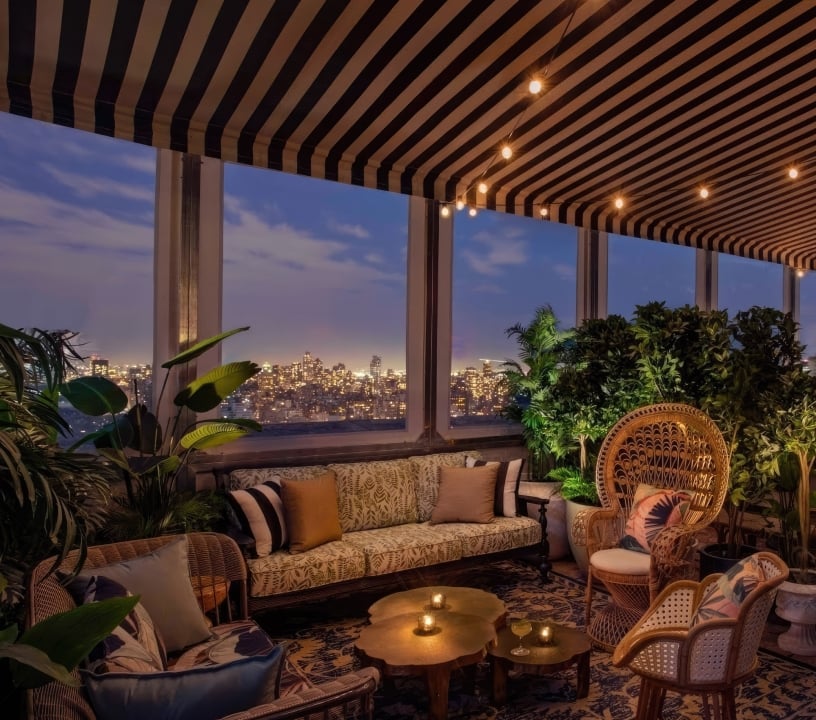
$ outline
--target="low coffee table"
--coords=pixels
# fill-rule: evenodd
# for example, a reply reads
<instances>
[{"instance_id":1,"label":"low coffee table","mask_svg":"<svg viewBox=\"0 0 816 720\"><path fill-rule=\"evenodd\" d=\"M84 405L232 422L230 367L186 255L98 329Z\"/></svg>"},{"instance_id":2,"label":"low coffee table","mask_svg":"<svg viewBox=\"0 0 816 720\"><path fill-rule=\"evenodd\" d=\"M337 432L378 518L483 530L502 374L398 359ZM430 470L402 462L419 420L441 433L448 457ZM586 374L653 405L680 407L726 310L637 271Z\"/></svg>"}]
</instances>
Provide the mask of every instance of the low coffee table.
<instances>
[{"instance_id":1,"label":"low coffee table","mask_svg":"<svg viewBox=\"0 0 816 720\"><path fill-rule=\"evenodd\" d=\"M448 613L461 613L479 616L489 621L498 630L505 626L507 613L504 603L495 595L479 589L456 586L428 586L395 593L382 598L370 606L368 611L370 622L374 624L392 616L407 613L418 614L429 608L431 593L443 593L446 599L444 608L430 610L438 616Z\"/></svg>"},{"instance_id":2,"label":"low coffee table","mask_svg":"<svg viewBox=\"0 0 816 720\"><path fill-rule=\"evenodd\" d=\"M484 659L489 645L496 640L496 632L491 622L475 615L447 611L437 618L437 632L428 635L417 634L417 619L421 610L385 617L363 628L354 648L362 661L378 668L385 679L410 676L424 676L429 698L429 716L431 720L443 720L447 717L450 676L453 669L475 665Z\"/></svg>"},{"instance_id":3,"label":"low coffee table","mask_svg":"<svg viewBox=\"0 0 816 720\"><path fill-rule=\"evenodd\" d=\"M528 655L521 656L511 655L510 650L519 645L519 640L508 627L499 631L496 644L488 650L492 671L492 695L494 703L501 705L506 703L508 671L513 670L521 673L545 675L576 666L577 676L576 690L578 699L587 697L589 689L591 642L585 632L557 624L548 623L553 629L554 642L546 646L539 645L536 639L543 623L533 621L533 632L524 638L524 645L531 651Z\"/></svg>"}]
</instances>

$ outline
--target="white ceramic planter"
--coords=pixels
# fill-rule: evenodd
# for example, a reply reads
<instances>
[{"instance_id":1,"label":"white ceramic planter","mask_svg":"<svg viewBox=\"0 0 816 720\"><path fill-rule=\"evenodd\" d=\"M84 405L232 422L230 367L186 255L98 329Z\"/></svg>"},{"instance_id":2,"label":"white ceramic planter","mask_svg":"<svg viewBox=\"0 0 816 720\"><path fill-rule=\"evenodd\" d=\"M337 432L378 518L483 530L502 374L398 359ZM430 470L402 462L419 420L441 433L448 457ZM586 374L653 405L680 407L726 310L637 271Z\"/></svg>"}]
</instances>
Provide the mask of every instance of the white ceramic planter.
<instances>
[{"instance_id":1,"label":"white ceramic planter","mask_svg":"<svg viewBox=\"0 0 816 720\"><path fill-rule=\"evenodd\" d=\"M586 546L577 546L573 541L571 529L576 515L581 511L593 507L584 505L571 500L565 500L565 515L567 536L571 553L580 571L585 575L587 574L589 563Z\"/></svg>"},{"instance_id":2,"label":"white ceramic planter","mask_svg":"<svg viewBox=\"0 0 816 720\"><path fill-rule=\"evenodd\" d=\"M781 649L797 655L808 656L816 656L816 584L803 584L786 581L780 585L776 598L776 614L791 623L790 628L778 636L778 644Z\"/></svg>"}]
</instances>

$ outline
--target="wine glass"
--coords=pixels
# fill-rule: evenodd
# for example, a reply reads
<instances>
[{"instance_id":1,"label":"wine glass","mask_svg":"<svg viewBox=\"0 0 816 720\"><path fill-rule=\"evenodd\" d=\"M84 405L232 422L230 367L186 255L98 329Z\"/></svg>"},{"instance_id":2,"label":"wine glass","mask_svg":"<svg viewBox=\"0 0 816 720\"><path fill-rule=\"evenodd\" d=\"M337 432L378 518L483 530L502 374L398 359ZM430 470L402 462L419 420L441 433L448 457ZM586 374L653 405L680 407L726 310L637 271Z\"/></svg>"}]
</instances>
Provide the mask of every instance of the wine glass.
<instances>
[{"instance_id":1,"label":"wine glass","mask_svg":"<svg viewBox=\"0 0 816 720\"><path fill-rule=\"evenodd\" d=\"M530 650L523 645L523 638L532 632L532 623L527 617L516 617L511 619L510 628L512 633L519 638L519 645L510 650L511 655L522 656L530 654Z\"/></svg>"}]
</instances>

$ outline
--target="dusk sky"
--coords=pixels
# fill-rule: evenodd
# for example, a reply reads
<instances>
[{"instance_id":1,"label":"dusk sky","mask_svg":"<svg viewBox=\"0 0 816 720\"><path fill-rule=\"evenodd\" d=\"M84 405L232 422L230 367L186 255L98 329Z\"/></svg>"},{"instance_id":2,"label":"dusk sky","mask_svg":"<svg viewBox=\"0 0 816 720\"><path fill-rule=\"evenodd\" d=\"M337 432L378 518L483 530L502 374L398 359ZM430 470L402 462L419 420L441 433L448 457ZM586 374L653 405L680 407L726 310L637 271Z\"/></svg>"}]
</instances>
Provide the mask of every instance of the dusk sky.
<instances>
[{"instance_id":1,"label":"dusk sky","mask_svg":"<svg viewBox=\"0 0 816 720\"><path fill-rule=\"evenodd\" d=\"M291 364L308 351L329 366L342 361L351 370L367 369L373 353L382 356L383 368L405 369L407 197L228 163L225 167L224 282L223 328L250 325L251 330L224 343L224 360L245 359ZM65 328L80 331L83 355L98 354L117 364L151 362L152 286L155 149L0 113L0 292L1 322L16 327ZM453 341L454 369L477 364L481 357L500 361L517 355L515 347L504 331L516 322L529 323L537 306L550 303L565 328L575 324L576 229L545 221L484 211L475 218L455 213ZM685 248L612 235L609 253L609 311L629 315L635 304L661 298L671 306L694 302L694 251ZM781 305L781 266L721 256L720 303L731 311L755 304ZM808 276L802 282L803 339L815 341L816 320L811 313L816 283Z\"/></svg>"}]
</instances>

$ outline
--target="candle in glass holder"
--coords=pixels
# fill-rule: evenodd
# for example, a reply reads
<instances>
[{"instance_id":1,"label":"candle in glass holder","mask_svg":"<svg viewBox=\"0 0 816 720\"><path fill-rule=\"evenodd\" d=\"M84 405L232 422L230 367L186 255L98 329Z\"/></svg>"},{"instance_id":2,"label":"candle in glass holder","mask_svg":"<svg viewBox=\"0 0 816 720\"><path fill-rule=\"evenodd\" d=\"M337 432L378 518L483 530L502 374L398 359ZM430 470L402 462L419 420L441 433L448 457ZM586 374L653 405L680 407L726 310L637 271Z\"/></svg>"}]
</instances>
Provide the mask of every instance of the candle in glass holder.
<instances>
[{"instance_id":1,"label":"candle in glass holder","mask_svg":"<svg viewBox=\"0 0 816 720\"><path fill-rule=\"evenodd\" d=\"M433 632L436 626L436 619L434 615L430 613L424 613L419 616L417 628L420 633L429 633Z\"/></svg>"},{"instance_id":2,"label":"candle in glass holder","mask_svg":"<svg viewBox=\"0 0 816 720\"><path fill-rule=\"evenodd\" d=\"M443 609L445 605L446 597L444 593L440 592L433 592L430 597L430 606L434 609Z\"/></svg>"},{"instance_id":3,"label":"candle in glass holder","mask_svg":"<svg viewBox=\"0 0 816 720\"><path fill-rule=\"evenodd\" d=\"M539 641L541 645L548 645L552 643L553 637L553 629L549 624L545 624L540 627L539 633Z\"/></svg>"}]
</instances>

